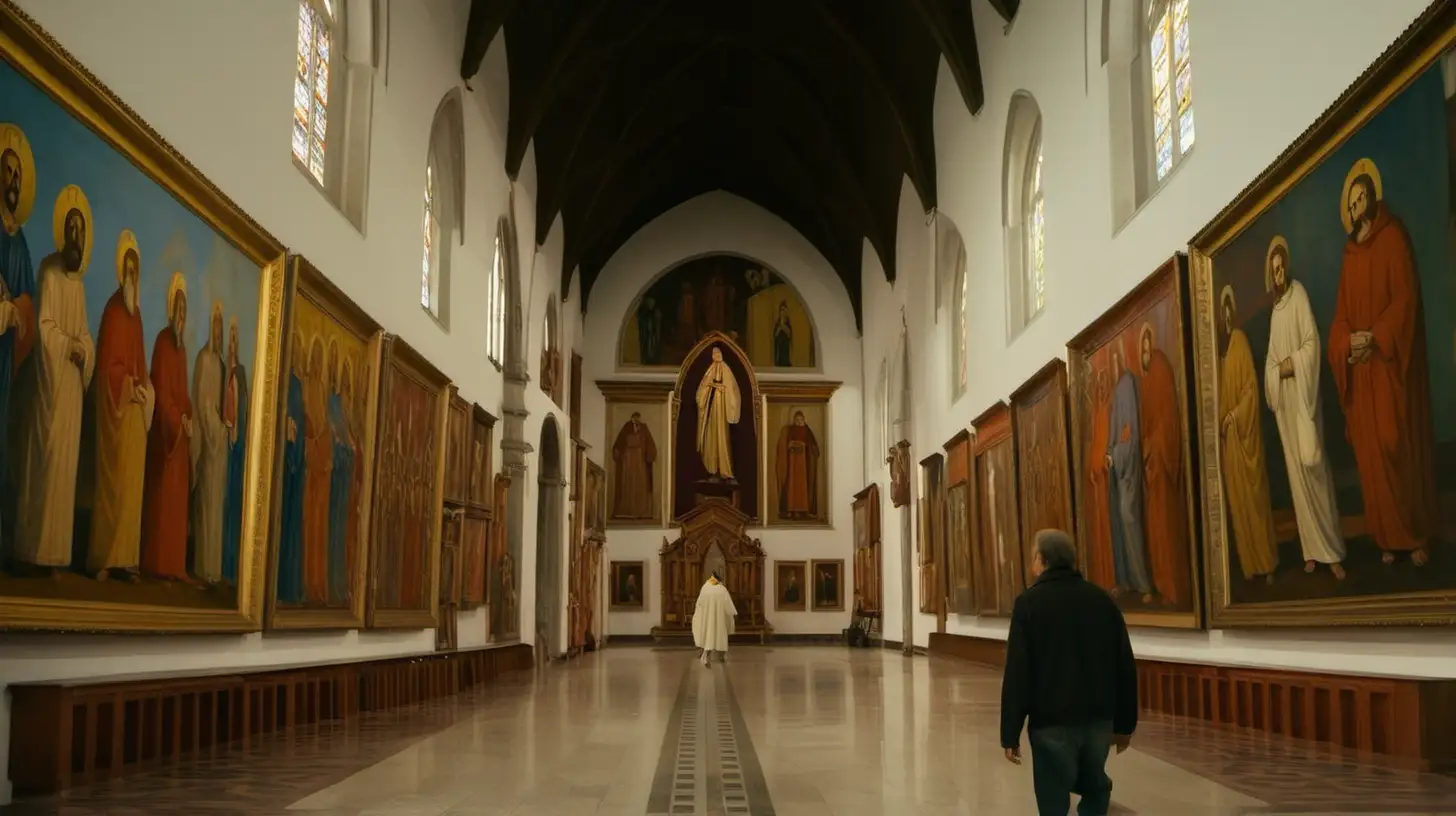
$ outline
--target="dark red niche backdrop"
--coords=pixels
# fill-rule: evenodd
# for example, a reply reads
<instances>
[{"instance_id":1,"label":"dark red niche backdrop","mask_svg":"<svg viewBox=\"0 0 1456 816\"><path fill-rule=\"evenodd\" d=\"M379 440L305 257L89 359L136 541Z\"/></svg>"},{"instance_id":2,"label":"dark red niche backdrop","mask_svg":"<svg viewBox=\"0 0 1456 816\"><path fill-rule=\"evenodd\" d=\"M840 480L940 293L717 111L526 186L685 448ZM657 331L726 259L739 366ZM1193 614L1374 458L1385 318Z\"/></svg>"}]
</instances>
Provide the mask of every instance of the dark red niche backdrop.
<instances>
[{"instance_id":1,"label":"dark red niche backdrop","mask_svg":"<svg viewBox=\"0 0 1456 816\"><path fill-rule=\"evenodd\" d=\"M696 444L698 413L696 398L697 388L712 361L712 349L721 348L723 360L733 375L740 393L740 417L738 422L729 426L733 471L738 483L735 505L752 519L759 520L758 496L759 490L758 397L755 378L744 353L724 335L713 331L689 356L678 378L678 409L674 434L674 472L673 517L678 519L695 506L698 482L708 477Z\"/></svg>"}]
</instances>

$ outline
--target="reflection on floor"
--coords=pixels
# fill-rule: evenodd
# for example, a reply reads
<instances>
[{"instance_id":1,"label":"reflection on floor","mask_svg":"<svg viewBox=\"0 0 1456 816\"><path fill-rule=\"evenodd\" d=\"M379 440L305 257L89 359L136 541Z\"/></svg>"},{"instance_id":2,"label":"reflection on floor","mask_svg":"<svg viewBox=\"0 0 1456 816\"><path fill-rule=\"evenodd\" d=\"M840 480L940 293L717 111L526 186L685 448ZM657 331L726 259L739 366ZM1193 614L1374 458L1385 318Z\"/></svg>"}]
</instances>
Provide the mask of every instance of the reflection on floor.
<instances>
[{"instance_id":1,"label":"reflection on floor","mask_svg":"<svg viewBox=\"0 0 1456 816\"><path fill-rule=\"evenodd\" d=\"M1033 814L1029 767L1006 764L997 746L998 675L945 657L906 659L897 653L824 647L741 648L733 652L727 665L703 668L688 651L616 648L547 670L540 678L515 680L409 712L366 716L357 727L311 729L266 741L250 751L189 760L72 792L61 802L32 802L0 809L0 816L212 814L216 816L466 816L695 813L751 816L992 815ZM1456 780L1365 765L1337 755L1196 725L1153 720L1140 728L1132 750L1110 761L1116 813L1198 816L1206 814L1456 813Z\"/></svg>"}]
</instances>

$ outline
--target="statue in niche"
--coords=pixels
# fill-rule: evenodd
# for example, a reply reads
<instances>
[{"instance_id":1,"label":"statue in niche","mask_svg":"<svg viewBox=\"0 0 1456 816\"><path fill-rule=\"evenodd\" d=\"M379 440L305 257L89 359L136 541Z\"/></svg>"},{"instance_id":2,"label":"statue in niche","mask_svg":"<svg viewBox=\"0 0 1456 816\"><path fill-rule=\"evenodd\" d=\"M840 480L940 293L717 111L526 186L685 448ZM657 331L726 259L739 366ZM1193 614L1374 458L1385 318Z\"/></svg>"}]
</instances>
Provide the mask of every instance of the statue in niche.
<instances>
[{"instance_id":1,"label":"statue in niche","mask_svg":"<svg viewBox=\"0 0 1456 816\"><path fill-rule=\"evenodd\" d=\"M730 426L739 423L741 412L741 393L733 373L723 359L721 349L714 347L712 351L712 362L708 367L696 391L696 401L698 410L696 439L698 452L710 481L735 481L733 468Z\"/></svg>"}]
</instances>

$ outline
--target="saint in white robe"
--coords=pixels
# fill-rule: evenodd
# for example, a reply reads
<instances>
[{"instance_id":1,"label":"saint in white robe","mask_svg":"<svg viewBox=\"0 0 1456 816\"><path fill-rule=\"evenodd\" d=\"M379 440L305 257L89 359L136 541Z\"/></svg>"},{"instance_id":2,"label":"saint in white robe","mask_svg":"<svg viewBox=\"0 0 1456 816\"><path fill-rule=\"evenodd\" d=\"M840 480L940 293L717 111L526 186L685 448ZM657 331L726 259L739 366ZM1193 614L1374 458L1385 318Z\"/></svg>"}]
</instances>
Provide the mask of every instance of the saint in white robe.
<instances>
[{"instance_id":1,"label":"saint in white robe","mask_svg":"<svg viewBox=\"0 0 1456 816\"><path fill-rule=\"evenodd\" d=\"M71 563L77 477L84 397L94 371L95 348L88 324L83 277L65 272L58 253L43 259L39 272L40 292L36 347L22 372L16 470L19 488L14 555L21 562L46 567L68 567Z\"/></svg>"},{"instance_id":2,"label":"saint in white robe","mask_svg":"<svg viewBox=\"0 0 1456 816\"><path fill-rule=\"evenodd\" d=\"M1332 475L1325 455L1319 381L1322 356L1318 328L1305 290L1301 283L1293 280L1273 308L1265 373L1265 397L1276 418L1287 468L1300 541L1305 560L1328 564L1339 563L1345 559L1346 547L1341 532ZM1281 379L1280 363L1287 358L1293 363L1294 376Z\"/></svg>"},{"instance_id":3,"label":"saint in white robe","mask_svg":"<svg viewBox=\"0 0 1456 816\"><path fill-rule=\"evenodd\" d=\"M210 343L198 353L193 371L193 406L195 413L195 429L191 438L193 463L192 518L194 546L194 572L202 581L215 582L222 580L223 526L223 505L227 481L227 429L222 421L221 404L223 385L223 364L217 351Z\"/></svg>"},{"instance_id":4,"label":"saint in white robe","mask_svg":"<svg viewBox=\"0 0 1456 816\"><path fill-rule=\"evenodd\" d=\"M728 589L719 582L709 580L702 588L695 604L692 623L695 646L707 652L727 652L729 643L729 636L734 633L737 610Z\"/></svg>"},{"instance_id":5,"label":"saint in white robe","mask_svg":"<svg viewBox=\"0 0 1456 816\"><path fill-rule=\"evenodd\" d=\"M708 367L697 389L696 402L698 410L697 425L697 448L707 474L727 479L734 479L730 426L739 422L741 407L741 395L732 370L720 359L715 359Z\"/></svg>"}]
</instances>

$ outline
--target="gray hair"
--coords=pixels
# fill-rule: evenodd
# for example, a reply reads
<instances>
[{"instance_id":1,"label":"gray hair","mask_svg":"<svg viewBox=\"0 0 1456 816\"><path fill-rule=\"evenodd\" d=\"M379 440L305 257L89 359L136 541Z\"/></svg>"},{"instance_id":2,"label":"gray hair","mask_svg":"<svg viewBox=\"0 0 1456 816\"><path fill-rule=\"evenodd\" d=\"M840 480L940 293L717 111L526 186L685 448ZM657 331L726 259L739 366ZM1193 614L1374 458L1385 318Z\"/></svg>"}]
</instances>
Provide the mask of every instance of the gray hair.
<instances>
[{"instance_id":1,"label":"gray hair","mask_svg":"<svg viewBox=\"0 0 1456 816\"><path fill-rule=\"evenodd\" d=\"M1060 568L1077 569L1076 547L1069 533L1059 529L1044 529L1037 532L1034 539L1035 551L1041 558L1046 569Z\"/></svg>"}]
</instances>

